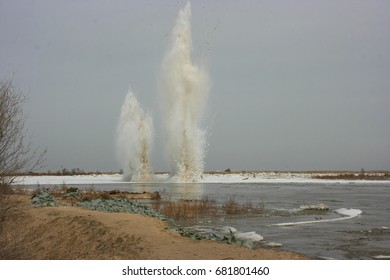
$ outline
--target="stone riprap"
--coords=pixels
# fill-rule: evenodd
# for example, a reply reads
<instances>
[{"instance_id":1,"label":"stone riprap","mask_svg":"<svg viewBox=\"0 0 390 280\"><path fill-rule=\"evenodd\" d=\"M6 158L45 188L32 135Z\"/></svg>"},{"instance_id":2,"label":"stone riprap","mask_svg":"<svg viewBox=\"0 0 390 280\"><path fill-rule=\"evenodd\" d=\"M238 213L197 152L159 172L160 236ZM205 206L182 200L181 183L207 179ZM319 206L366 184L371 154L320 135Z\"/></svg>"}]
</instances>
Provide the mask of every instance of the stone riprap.
<instances>
[{"instance_id":1,"label":"stone riprap","mask_svg":"<svg viewBox=\"0 0 390 280\"><path fill-rule=\"evenodd\" d=\"M55 199L53 195L49 192L49 189L42 189L36 194L32 196L32 203L35 208L47 206L58 206L59 204Z\"/></svg>"}]
</instances>

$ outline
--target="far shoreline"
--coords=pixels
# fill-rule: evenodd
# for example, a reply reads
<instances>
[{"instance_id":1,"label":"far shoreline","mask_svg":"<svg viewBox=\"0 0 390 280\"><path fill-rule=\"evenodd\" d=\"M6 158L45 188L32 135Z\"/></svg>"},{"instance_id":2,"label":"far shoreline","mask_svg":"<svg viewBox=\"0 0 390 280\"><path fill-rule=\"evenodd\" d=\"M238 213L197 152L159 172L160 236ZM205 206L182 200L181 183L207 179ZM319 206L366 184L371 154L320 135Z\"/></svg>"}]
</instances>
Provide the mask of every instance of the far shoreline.
<instances>
[{"instance_id":1,"label":"far shoreline","mask_svg":"<svg viewBox=\"0 0 390 280\"><path fill-rule=\"evenodd\" d=\"M122 174L117 172L82 172L63 175L56 173L30 173L18 176L13 184L14 186L39 185L47 185L78 184L82 185L101 184L135 184L139 183L162 184L167 184L183 183L187 184L235 183L262 183L279 184L277 183L287 184L291 183L314 184L332 183L337 184L385 184L390 183L390 171L314 171L234 171L227 170L223 171L208 171L204 172L200 179L194 182L183 182L178 178L169 176L169 173L163 172L154 172L154 174L149 180L141 181L132 181L124 180Z\"/></svg>"}]
</instances>

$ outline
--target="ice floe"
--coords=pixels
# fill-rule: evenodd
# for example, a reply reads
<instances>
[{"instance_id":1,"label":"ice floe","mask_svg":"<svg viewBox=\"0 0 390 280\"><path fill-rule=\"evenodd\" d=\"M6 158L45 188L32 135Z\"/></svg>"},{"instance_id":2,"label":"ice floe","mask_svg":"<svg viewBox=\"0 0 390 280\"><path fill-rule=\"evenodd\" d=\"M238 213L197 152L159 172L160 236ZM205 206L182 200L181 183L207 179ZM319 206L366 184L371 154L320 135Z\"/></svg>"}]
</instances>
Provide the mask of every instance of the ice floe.
<instances>
[{"instance_id":1,"label":"ice floe","mask_svg":"<svg viewBox=\"0 0 390 280\"><path fill-rule=\"evenodd\" d=\"M330 219L312 220L307 221L291 222L273 224L269 225L271 226L293 226L309 224L332 222L350 219L355 218L363 213L360 209L353 209L339 208L341 209L336 209L334 212L340 215L342 215L342 217Z\"/></svg>"}]
</instances>

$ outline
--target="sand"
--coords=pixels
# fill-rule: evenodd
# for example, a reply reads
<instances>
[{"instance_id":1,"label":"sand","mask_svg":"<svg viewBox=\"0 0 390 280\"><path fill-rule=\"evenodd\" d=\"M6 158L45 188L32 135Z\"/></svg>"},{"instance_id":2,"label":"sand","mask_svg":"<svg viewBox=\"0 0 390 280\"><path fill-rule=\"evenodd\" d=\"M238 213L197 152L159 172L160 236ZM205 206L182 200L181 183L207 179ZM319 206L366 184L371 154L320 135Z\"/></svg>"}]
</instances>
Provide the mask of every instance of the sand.
<instances>
[{"instance_id":1,"label":"sand","mask_svg":"<svg viewBox=\"0 0 390 280\"><path fill-rule=\"evenodd\" d=\"M166 223L154 218L140 215L125 213L107 213L88 210L72 206L33 208L29 196L22 195L0 196L0 259L28 259L39 260L70 259L74 260L81 259L95 260L108 259L149 259L162 260L177 259L181 260L196 259L212 260L217 259L306 259L302 255L268 249L251 249L235 245L221 244L215 241L201 240L194 240L181 236L177 233L168 229Z\"/></svg>"}]
</instances>

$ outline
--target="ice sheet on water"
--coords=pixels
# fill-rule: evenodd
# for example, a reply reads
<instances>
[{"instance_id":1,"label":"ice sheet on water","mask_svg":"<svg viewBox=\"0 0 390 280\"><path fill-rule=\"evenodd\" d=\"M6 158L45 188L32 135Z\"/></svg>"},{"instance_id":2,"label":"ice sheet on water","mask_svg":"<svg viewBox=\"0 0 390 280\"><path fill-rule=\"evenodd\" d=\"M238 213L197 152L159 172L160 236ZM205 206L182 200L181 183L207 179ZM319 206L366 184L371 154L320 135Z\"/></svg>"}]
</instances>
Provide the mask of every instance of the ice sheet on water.
<instances>
[{"instance_id":1,"label":"ice sheet on water","mask_svg":"<svg viewBox=\"0 0 390 280\"><path fill-rule=\"evenodd\" d=\"M240 240L249 240L254 242L261 241L264 239L261 235L256 233L255 231L247 232L242 232L237 230L236 228L228 226L217 227L199 226L197 226L191 227L196 230L201 232L210 233L214 232L218 234L224 234L233 233L236 238Z\"/></svg>"},{"instance_id":2,"label":"ice sheet on water","mask_svg":"<svg viewBox=\"0 0 390 280\"><path fill-rule=\"evenodd\" d=\"M358 217L357 216L362 214L362 211L359 209L353 209L339 208L341 209L336 209L335 212L341 215L350 217L350 218L354 217Z\"/></svg>"},{"instance_id":3,"label":"ice sheet on water","mask_svg":"<svg viewBox=\"0 0 390 280\"><path fill-rule=\"evenodd\" d=\"M373 256L374 259L383 260L390 260L390 255L376 255L378 256Z\"/></svg>"},{"instance_id":4,"label":"ice sheet on water","mask_svg":"<svg viewBox=\"0 0 390 280\"><path fill-rule=\"evenodd\" d=\"M311 224L319 223L332 222L350 219L355 218L363 213L360 209L353 209L339 208L341 209L336 209L334 212L338 214L343 216L344 217L330 219L316 220L303 221L295 222L290 222L274 224L270 225L271 226L293 226Z\"/></svg>"},{"instance_id":5,"label":"ice sheet on water","mask_svg":"<svg viewBox=\"0 0 390 280\"><path fill-rule=\"evenodd\" d=\"M281 247L284 245L281 243L273 242L269 242L265 244L264 245L264 246L271 247Z\"/></svg>"},{"instance_id":6,"label":"ice sheet on water","mask_svg":"<svg viewBox=\"0 0 390 280\"><path fill-rule=\"evenodd\" d=\"M235 237L241 240L250 240L254 242L260 241L263 240L263 236L262 236L258 234L254 231L248 232L241 232L236 229L236 228L228 226L223 226L225 227L218 228L217 230L222 233L225 234L230 232L234 234Z\"/></svg>"},{"instance_id":7,"label":"ice sheet on water","mask_svg":"<svg viewBox=\"0 0 390 280\"><path fill-rule=\"evenodd\" d=\"M233 227L228 226L224 226L220 228L218 228L216 229L222 233L231 233L229 232L236 233L237 231L237 229Z\"/></svg>"},{"instance_id":8,"label":"ice sheet on water","mask_svg":"<svg viewBox=\"0 0 390 280\"><path fill-rule=\"evenodd\" d=\"M261 241L264 239L263 236L262 236L258 234L254 231L250 232L238 232L234 234L238 239L243 240L250 240L254 242Z\"/></svg>"}]
</instances>

